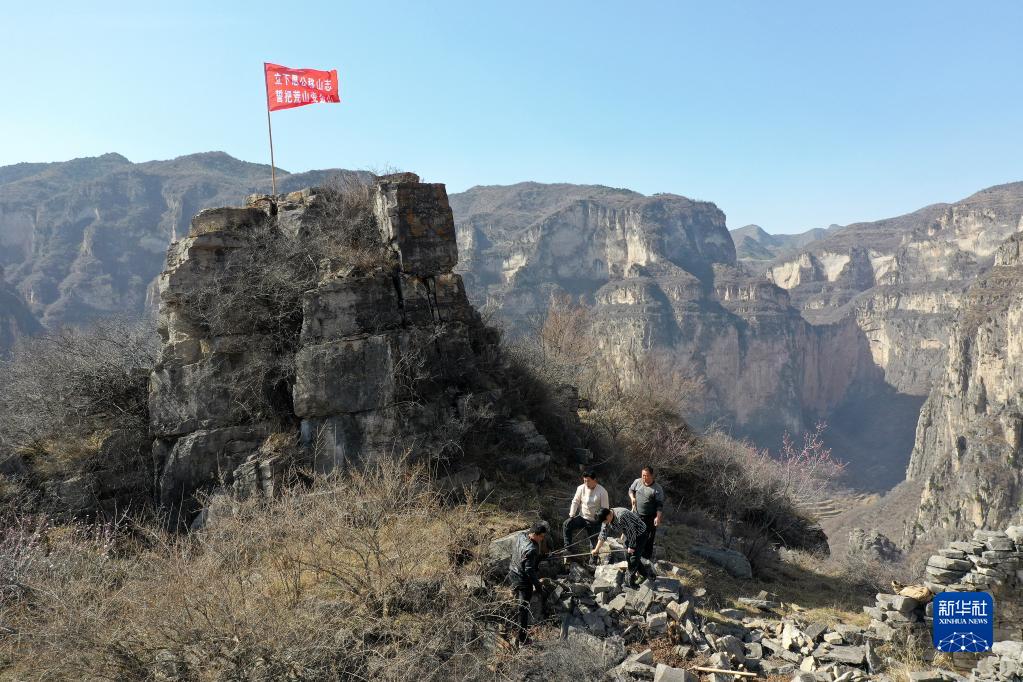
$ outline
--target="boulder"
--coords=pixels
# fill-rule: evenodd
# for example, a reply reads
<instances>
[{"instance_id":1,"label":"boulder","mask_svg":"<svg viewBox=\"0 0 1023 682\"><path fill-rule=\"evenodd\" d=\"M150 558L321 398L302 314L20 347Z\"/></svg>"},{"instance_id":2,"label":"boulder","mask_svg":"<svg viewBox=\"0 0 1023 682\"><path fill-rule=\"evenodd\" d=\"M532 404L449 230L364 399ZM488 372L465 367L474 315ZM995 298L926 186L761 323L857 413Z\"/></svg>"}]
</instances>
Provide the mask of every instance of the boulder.
<instances>
[{"instance_id":1,"label":"boulder","mask_svg":"<svg viewBox=\"0 0 1023 682\"><path fill-rule=\"evenodd\" d=\"M673 620L680 622L685 621L691 612L690 601L681 602L673 601L667 604L666 611Z\"/></svg>"},{"instance_id":2,"label":"boulder","mask_svg":"<svg viewBox=\"0 0 1023 682\"><path fill-rule=\"evenodd\" d=\"M396 365L401 354L396 337L389 335L378 335L303 346L295 356L295 381L293 396L295 413L302 417L318 417L378 410L392 404L397 398Z\"/></svg>"},{"instance_id":3,"label":"boulder","mask_svg":"<svg viewBox=\"0 0 1023 682\"><path fill-rule=\"evenodd\" d=\"M489 544L486 557L488 571L502 575L507 574L509 568L509 564L513 548L518 536L522 531L517 531L493 541Z\"/></svg>"},{"instance_id":4,"label":"boulder","mask_svg":"<svg viewBox=\"0 0 1023 682\"><path fill-rule=\"evenodd\" d=\"M629 608L640 615L645 615L654 601L655 596L652 590L643 585L636 589L626 589L624 592L626 596Z\"/></svg>"},{"instance_id":5,"label":"boulder","mask_svg":"<svg viewBox=\"0 0 1023 682\"><path fill-rule=\"evenodd\" d=\"M864 646L825 646L823 645L813 652L813 656L818 659L824 661L831 661L853 665L862 665L865 663L866 653Z\"/></svg>"},{"instance_id":6,"label":"boulder","mask_svg":"<svg viewBox=\"0 0 1023 682\"><path fill-rule=\"evenodd\" d=\"M670 667L662 663L658 663L655 669L654 682L699 682L698 676L686 670L679 668Z\"/></svg>"},{"instance_id":7,"label":"boulder","mask_svg":"<svg viewBox=\"0 0 1023 682\"><path fill-rule=\"evenodd\" d=\"M757 598L738 598L738 602L746 606L749 606L764 611L769 611L779 609L781 608L781 603L782 602Z\"/></svg>"},{"instance_id":8,"label":"boulder","mask_svg":"<svg viewBox=\"0 0 1023 682\"><path fill-rule=\"evenodd\" d=\"M378 334L384 331L399 327L403 324L402 302L392 277L385 273L379 272L368 276L332 280L306 293L303 298L302 343L308 345L334 341L362 334Z\"/></svg>"},{"instance_id":9,"label":"boulder","mask_svg":"<svg viewBox=\"0 0 1023 682\"><path fill-rule=\"evenodd\" d=\"M747 558L736 550L697 545L690 549L694 554L724 568L728 573L737 578L752 579L752 568Z\"/></svg>"},{"instance_id":10,"label":"boulder","mask_svg":"<svg viewBox=\"0 0 1023 682\"><path fill-rule=\"evenodd\" d=\"M396 174L379 178L375 204L375 214L384 242L397 252L402 272L419 275L436 275L449 272L456 266L458 257L453 216L443 184L420 183L413 174Z\"/></svg>"},{"instance_id":11,"label":"boulder","mask_svg":"<svg viewBox=\"0 0 1023 682\"><path fill-rule=\"evenodd\" d=\"M734 662L743 662L745 659L745 648L742 641L736 637L729 635L717 639L714 646L717 651L726 653Z\"/></svg>"},{"instance_id":12,"label":"boulder","mask_svg":"<svg viewBox=\"0 0 1023 682\"><path fill-rule=\"evenodd\" d=\"M651 614L646 617L648 631L648 635L654 637L665 633L667 629L668 618L667 614L662 612L663 613Z\"/></svg>"},{"instance_id":13,"label":"boulder","mask_svg":"<svg viewBox=\"0 0 1023 682\"><path fill-rule=\"evenodd\" d=\"M202 487L212 487L226 479L230 482L231 475L239 465L259 448L269 431L269 426L257 424L193 432L175 442L167 457L160 480L160 499L162 504L181 513L171 516L181 522L188 523L194 513L200 510L194 499L193 494Z\"/></svg>"},{"instance_id":14,"label":"boulder","mask_svg":"<svg viewBox=\"0 0 1023 682\"><path fill-rule=\"evenodd\" d=\"M875 529L869 531L859 528L854 528L849 534L849 549L850 553L865 555L877 561L886 562L893 562L901 560L902 552L888 537Z\"/></svg>"},{"instance_id":15,"label":"boulder","mask_svg":"<svg viewBox=\"0 0 1023 682\"><path fill-rule=\"evenodd\" d=\"M267 216L265 212L257 208L247 207L243 208L231 207L205 208L191 219L189 235L193 237L206 234L243 229L251 227L265 220Z\"/></svg>"}]
</instances>

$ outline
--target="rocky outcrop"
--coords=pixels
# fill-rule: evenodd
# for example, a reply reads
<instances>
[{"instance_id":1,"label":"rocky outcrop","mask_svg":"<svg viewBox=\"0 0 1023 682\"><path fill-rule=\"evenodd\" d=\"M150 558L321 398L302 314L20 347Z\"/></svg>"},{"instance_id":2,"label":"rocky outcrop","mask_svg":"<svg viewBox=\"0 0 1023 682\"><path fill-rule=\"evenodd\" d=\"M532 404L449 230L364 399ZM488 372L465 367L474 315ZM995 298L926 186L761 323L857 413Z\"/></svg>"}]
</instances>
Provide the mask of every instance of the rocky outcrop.
<instances>
[{"instance_id":1,"label":"rocky outcrop","mask_svg":"<svg viewBox=\"0 0 1023 682\"><path fill-rule=\"evenodd\" d=\"M912 534L917 537L940 529L953 532L996 527L1018 520L1023 499L1023 467L1020 462L1023 433L1023 334L1023 235L1018 234L1002 244L992 269L968 290L951 333L947 360L942 375L922 408L907 478L924 482L920 508Z\"/></svg>"},{"instance_id":2,"label":"rocky outcrop","mask_svg":"<svg viewBox=\"0 0 1023 682\"><path fill-rule=\"evenodd\" d=\"M496 335L469 304L460 276L450 271L457 261L454 224L443 185L420 183L413 173L378 178L371 191L375 223L385 256L369 266L327 268L286 317L299 326L292 346L232 310L218 326L210 325L200 292L228 291L254 283L238 279L237 251L261 247L245 235L260 226L286 231L299 241L313 230L344 227L324 223L326 194L311 189L281 197L253 196L247 207L205 210L194 217L189 234L171 246L160 282L160 331L165 346L150 383L151 428L157 439L154 457L161 463L160 494L162 503L178 510L184 523L198 512L197 491L222 486L260 490L295 461L266 452L268 438L300 444L292 457L319 473L400 454L444 460L455 451L465 430L485 428L508 439L499 467L532 482L541 482L552 453L546 440L529 421L504 409Z\"/></svg>"}]
</instances>

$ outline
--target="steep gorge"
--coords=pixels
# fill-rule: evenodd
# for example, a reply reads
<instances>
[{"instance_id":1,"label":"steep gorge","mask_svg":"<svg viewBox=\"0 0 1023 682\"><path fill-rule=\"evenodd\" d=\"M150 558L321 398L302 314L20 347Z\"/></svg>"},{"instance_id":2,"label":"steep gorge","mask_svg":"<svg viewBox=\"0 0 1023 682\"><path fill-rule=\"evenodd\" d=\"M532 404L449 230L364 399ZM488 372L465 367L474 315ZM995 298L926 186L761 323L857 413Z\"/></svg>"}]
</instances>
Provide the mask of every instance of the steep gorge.
<instances>
[{"instance_id":1,"label":"steep gorge","mask_svg":"<svg viewBox=\"0 0 1023 682\"><path fill-rule=\"evenodd\" d=\"M649 351L668 351L675 362L705 382L702 414L693 414L695 423L717 422L736 433L776 447L783 432L801 433L860 396L874 396L883 389L862 333L850 318L813 326L790 304L788 292L763 278L748 275L738 261L722 212L712 204L665 193L650 196L604 187L524 183L510 187L477 187L452 198L458 226L462 270L475 303L492 307L514 330L527 328L534 317L542 314L552 296L566 296L592 308L603 348L627 375ZM858 462L857 483L873 486L892 484L892 467L872 453ZM847 438L849 460L858 449L854 434Z\"/></svg>"},{"instance_id":2,"label":"steep gorge","mask_svg":"<svg viewBox=\"0 0 1023 682\"><path fill-rule=\"evenodd\" d=\"M946 535L1020 522L1023 502L1023 277L1023 233L1015 234L998 249L993 267L967 290L950 335L948 358L942 365L940 379L933 387L921 413L907 477L923 484L919 510L909 539L921 539L935 534Z\"/></svg>"}]
</instances>

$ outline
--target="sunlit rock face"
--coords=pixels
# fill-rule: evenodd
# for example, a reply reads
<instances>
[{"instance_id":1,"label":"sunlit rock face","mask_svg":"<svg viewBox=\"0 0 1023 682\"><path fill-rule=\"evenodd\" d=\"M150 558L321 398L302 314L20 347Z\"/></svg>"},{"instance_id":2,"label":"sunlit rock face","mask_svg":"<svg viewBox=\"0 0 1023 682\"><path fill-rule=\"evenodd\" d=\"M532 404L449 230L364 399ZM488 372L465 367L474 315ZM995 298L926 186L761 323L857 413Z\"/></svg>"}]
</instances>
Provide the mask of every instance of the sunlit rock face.
<instances>
[{"instance_id":1,"label":"sunlit rock face","mask_svg":"<svg viewBox=\"0 0 1023 682\"><path fill-rule=\"evenodd\" d=\"M954 204L937 204L897 218L832 229L829 235L808 245L803 251L761 266L767 279L787 290L806 318L814 322L828 322L852 314L868 340L873 360L883 370L887 383L902 393L925 396L938 376L948 345L948 333L966 288L991 266L996 250L1003 241L1023 228L1023 182L988 188Z\"/></svg>"},{"instance_id":2,"label":"sunlit rock face","mask_svg":"<svg viewBox=\"0 0 1023 682\"><path fill-rule=\"evenodd\" d=\"M1023 182L991 188L956 203L932 205L901 217L777 238L752 225L731 233L741 240L740 261L723 242L724 218L713 205L666 195L650 197L607 187L527 183L508 187L479 187L452 198L461 245L460 260L470 297L489 304L513 326L543 310L552 295L565 294L593 307L600 320L604 346L625 373L636 356L652 349L669 349L706 382L707 402L704 417L717 419L768 444L784 429L800 431L819 416L829 420L839 456L852 461L869 460L870 478L890 486L900 479L912 445L917 409L941 374L948 347L950 329L968 286L992 265L996 246L1023 227ZM857 425L867 420L874 426L869 431ZM885 438L870 438L868 431L885 434Z\"/></svg>"},{"instance_id":3,"label":"sunlit rock face","mask_svg":"<svg viewBox=\"0 0 1023 682\"><path fill-rule=\"evenodd\" d=\"M488 303L515 328L545 309L552 295L566 295L593 308L601 345L613 363L628 377L647 352L666 351L705 383L706 395L701 415L691 415L695 422L716 420L738 433L754 435L776 446L783 431L801 432L844 401L852 386L876 380L867 346L854 322L845 319L815 327L801 316L782 287L746 272L738 263L723 213L716 206L673 195L642 196L633 192L602 187L527 183L508 187L479 187L451 198L459 232L460 264L470 295L480 304ZM824 262L824 270L841 271L841 257Z\"/></svg>"},{"instance_id":4,"label":"sunlit rock face","mask_svg":"<svg viewBox=\"0 0 1023 682\"><path fill-rule=\"evenodd\" d=\"M1015 234L995 252L994 266L966 292L950 335L948 355L942 371L921 412L907 477L924 483L916 524L910 530L910 538L980 528L994 529L1020 520L1023 501L1023 344L1023 235Z\"/></svg>"}]
</instances>

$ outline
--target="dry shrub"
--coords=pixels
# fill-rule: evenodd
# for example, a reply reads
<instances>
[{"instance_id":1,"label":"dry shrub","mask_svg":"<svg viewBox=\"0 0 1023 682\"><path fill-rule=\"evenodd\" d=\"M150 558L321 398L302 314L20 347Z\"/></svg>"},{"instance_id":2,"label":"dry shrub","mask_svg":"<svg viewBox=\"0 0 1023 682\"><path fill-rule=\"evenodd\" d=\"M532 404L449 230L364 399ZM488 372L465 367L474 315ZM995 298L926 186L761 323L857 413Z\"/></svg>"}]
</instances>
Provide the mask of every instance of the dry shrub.
<instances>
[{"instance_id":1,"label":"dry shrub","mask_svg":"<svg viewBox=\"0 0 1023 682\"><path fill-rule=\"evenodd\" d=\"M828 553L826 537L816 524L809 510L824 496L829 486L841 473L843 466L831 458L830 450L823 446L822 437L824 425L820 424L814 432L805 435L802 445L796 445L786 434L780 452L776 455L747 443L741 443L721 433L710 433L689 444L691 456L680 472L680 478L690 483L690 500L711 511L718 521L722 545L733 544L748 557L755 570L764 568L774 557L774 548L781 547Z\"/></svg>"},{"instance_id":2,"label":"dry shrub","mask_svg":"<svg viewBox=\"0 0 1023 682\"><path fill-rule=\"evenodd\" d=\"M157 359L158 341L150 320L105 320L86 328L64 328L22 341L0 369L0 507L23 511L45 507L64 513L92 513L95 499L90 503L82 491L93 490L92 482L103 480L103 486L95 486L104 506L115 505L118 497L147 504L151 498L154 475L148 435L148 376ZM43 492L48 484L60 491L67 480L71 482L65 492L47 497Z\"/></svg>"},{"instance_id":3,"label":"dry shrub","mask_svg":"<svg viewBox=\"0 0 1023 682\"><path fill-rule=\"evenodd\" d=\"M29 446L54 437L67 440L99 430L145 431L148 426L148 376L157 359L158 341L150 320L109 320L98 322L87 328L64 328L22 341L0 369L0 446L12 449Z\"/></svg>"},{"instance_id":4,"label":"dry shrub","mask_svg":"<svg viewBox=\"0 0 1023 682\"><path fill-rule=\"evenodd\" d=\"M500 668L500 676L493 676L499 679L513 680L527 682L549 682L553 680L598 680L603 678L606 669L601 654L590 648L571 641L553 639L538 642L530 649L521 650L518 654L510 657Z\"/></svg>"},{"instance_id":5,"label":"dry shrub","mask_svg":"<svg viewBox=\"0 0 1023 682\"><path fill-rule=\"evenodd\" d=\"M848 552L834 559L840 577L850 584L855 586L866 594L887 593L893 592L893 583L910 584L915 582L916 574L909 568L904 560L898 561L882 561L864 552Z\"/></svg>"},{"instance_id":6,"label":"dry shrub","mask_svg":"<svg viewBox=\"0 0 1023 682\"><path fill-rule=\"evenodd\" d=\"M623 366L616 365L614 358L602 344L601 337L595 330L591 311L566 297L554 297L542 318L534 322L532 333L520 339L510 352L529 366L538 379L550 386L569 385L576 387L590 405L590 419L611 441L612 447L643 450L651 428L672 422L678 423L682 415L698 403L703 390L702 382L672 352L662 349L627 354ZM630 438L639 439L634 445L624 441Z\"/></svg>"},{"instance_id":7,"label":"dry shrub","mask_svg":"<svg viewBox=\"0 0 1023 682\"><path fill-rule=\"evenodd\" d=\"M178 538L156 530L135 528L133 542L112 542L108 535L76 530L60 532L28 526L10 531L21 538L1 545L18 578L4 609L5 626L14 633L0 641L0 661L15 678L144 680L287 679L301 680L362 679L405 680L456 679L481 668L487 627L502 620L508 607L472 596L451 566L448 545L479 523L473 506L444 508L423 470L389 462L369 467L366 471L319 482L310 494L288 493L273 501L240 500L201 533Z\"/></svg>"}]
</instances>

